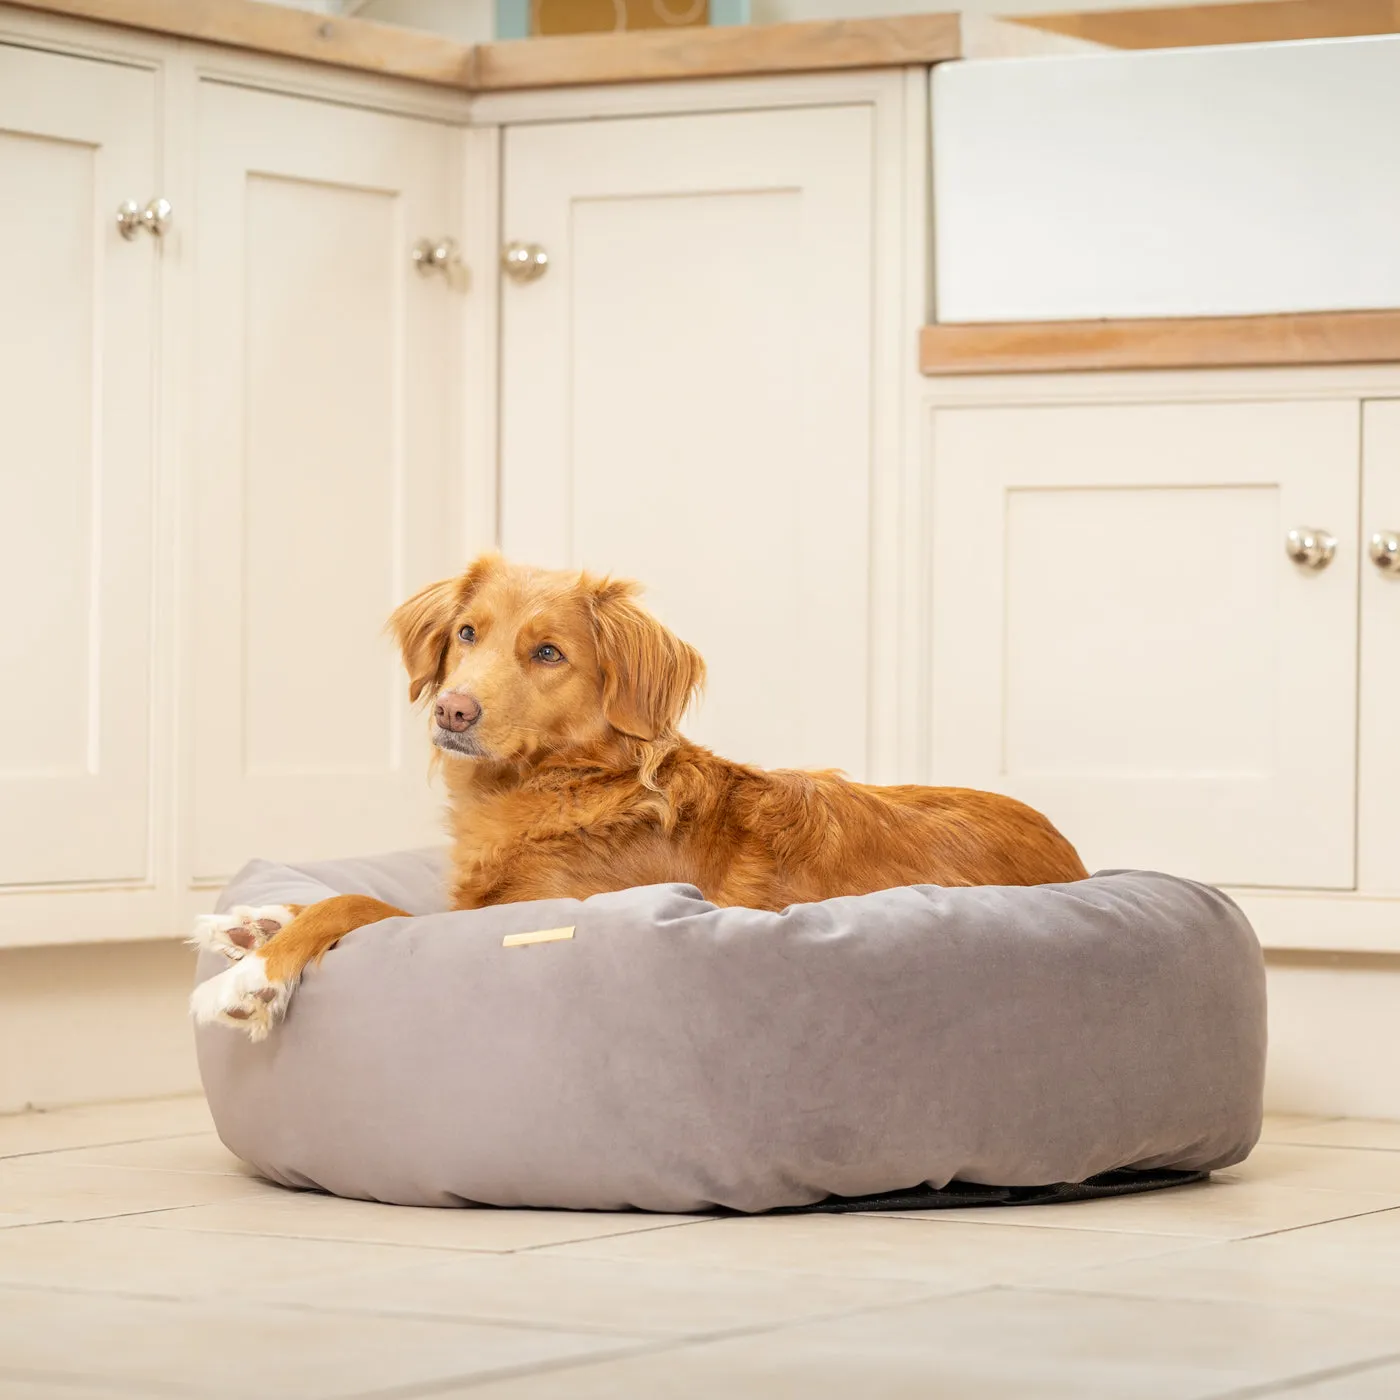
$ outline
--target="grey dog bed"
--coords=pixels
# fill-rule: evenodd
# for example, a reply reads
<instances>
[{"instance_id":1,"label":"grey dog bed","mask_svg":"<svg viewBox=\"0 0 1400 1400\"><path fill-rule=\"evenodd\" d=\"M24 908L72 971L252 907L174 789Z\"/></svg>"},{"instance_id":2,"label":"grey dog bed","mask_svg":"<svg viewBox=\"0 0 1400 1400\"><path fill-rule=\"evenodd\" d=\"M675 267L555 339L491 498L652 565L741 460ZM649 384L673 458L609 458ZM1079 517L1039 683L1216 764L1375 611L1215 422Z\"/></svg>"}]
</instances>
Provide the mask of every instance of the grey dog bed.
<instances>
[{"instance_id":1,"label":"grey dog bed","mask_svg":"<svg viewBox=\"0 0 1400 1400\"><path fill-rule=\"evenodd\" d=\"M1157 873L1111 872L1061 886L897 889L770 912L711 906L690 885L660 885L595 896L445 913L443 854L414 852L289 867L256 860L232 880L219 905L312 902L336 893L369 893L416 914L355 931L306 974L283 1023L261 1044L219 1024L196 1030L202 1079L222 1141L265 1176L284 1185L400 1204L696 1211L1014 1203L1134 1189L1193 1177L1243 1160L1259 1136L1265 1045L1265 996L1261 950L1243 914L1217 890ZM572 938L505 947L506 936L573 927ZM198 964L201 981L227 964L207 952Z\"/></svg>"}]
</instances>

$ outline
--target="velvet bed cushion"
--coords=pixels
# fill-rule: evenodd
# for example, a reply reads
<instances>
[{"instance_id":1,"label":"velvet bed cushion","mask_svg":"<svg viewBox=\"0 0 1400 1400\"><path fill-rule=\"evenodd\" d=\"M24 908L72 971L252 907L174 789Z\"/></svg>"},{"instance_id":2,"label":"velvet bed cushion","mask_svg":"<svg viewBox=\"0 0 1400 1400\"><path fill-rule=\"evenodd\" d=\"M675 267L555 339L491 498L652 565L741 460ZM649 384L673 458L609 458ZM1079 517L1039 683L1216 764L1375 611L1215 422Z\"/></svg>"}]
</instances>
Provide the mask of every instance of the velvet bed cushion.
<instances>
[{"instance_id":1,"label":"velvet bed cushion","mask_svg":"<svg viewBox=\"0 0 1400 1400\"><path fill-rule=\"evenodd\" d=\"M1218 1169L1242 1160L1258 1138L1266 1039L1261 949L1242 913L1215 889L1157 873L1107 872L1073 884L1024 888L903 888L770 912L713 907L691 886L666 884L594 896L444 913L444 856L434 851L290 866L254 861L225 890L220 905L311 902L335 893L369 893L417 914L356 931L307 973L284 1022L259 1044L219 1024L197 1028L200 1068L219 1134L231 1150L277 1183L402 1204L759 1211L957 1180L1006 1186L1072 1182L1118 1168ZM507 935L572 928L572 938L505 947ZM197 971L201 981L226 964L205 953Z\"/></svg>"}]
</instances>

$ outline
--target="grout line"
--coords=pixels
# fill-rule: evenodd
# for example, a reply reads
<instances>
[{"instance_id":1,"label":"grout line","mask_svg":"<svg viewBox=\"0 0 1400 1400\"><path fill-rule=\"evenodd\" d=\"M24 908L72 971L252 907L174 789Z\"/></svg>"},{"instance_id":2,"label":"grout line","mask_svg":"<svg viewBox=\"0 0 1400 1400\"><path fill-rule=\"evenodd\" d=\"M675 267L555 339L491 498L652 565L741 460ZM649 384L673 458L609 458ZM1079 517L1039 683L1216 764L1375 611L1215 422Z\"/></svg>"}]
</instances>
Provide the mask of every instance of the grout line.
<instances>
[{"instance_id":1,"label":"grout line","mask_svg":"<svg viewBox=\"0 0 1400 1400\"><path fill-rule=\"evenodd\" d=\"M100 1394L129 1395L140 1397L169 1396L173 1400L189 1400L192 1394L186 1383L174 1383L143 1378L128 1380L87 1372L77 1372L62 1370L36 1370L24 1367L12 1367L0 1365L0 1380L13 1380L43 1384L57 1382L64 1386ZM200 1395L210 1395L208 1391L199 1391ZM53 1400L62 1400L56 1394Z\"/></svg>"},{"instance_id":2,"label":"grout line","mask_svg":"<svg viewBox=\"0 0 1400 1400\"><path fill-rule=\"evenodd\" d=\"M1262 1231L1248 1236L1230 1237L1240 1240L1265 1238L1312 1229L1317 1229L1348 1220L1365 1218L1374 1215L1383 1215L1395 1211L1400 1211L1400 1205L1392 1205L1330 1218L1324 1220L1289 1226L1283 1226L1276 1229Z\"/></svg>"},{"instance_id":3,"label":"grout line","mask_svg":"<svg viewBox=\"0 0 1400 1400\"><path fill-rule=\"evenodd\" d=\"M429 1382L417 1387L363 1393L347 1400L427 1400L432 1396L452 1394L505 1380L572 1372L642 1356L678 1352L725 1342L778 1333L908 1306L919 1302L938 1301L999 1291L1002 1285L982 1285L952 1293L935 1293L894 1302L871 1304L814 1316L658 1339L651 1343L613 1353L561 1357L545 1363L532 1363L503 1370Z\"/></svg>"},{"instance_id":4,"label":"grout line","mask_svg":"<svg viewBox=\"0 0 1400 1400\"><path fill-rule=\"evenodd\" d=\"M1339 1143L1327 1143L1288 1141L1261 1141L1260 1147L1304 1148L1308 1150L1364 1152L1400 1153L1400 1144L1394 1147Z\"/></svg>"},{"instance_id":5,"label":"grout line","mask_svg":"<svg viewBox=\"0 0 1400 1400\"><path fill-rule=\"evenodd\" d=\"M1358 1362L1344 1364L1309 1372L1297 1374L1282 1381L1269 1382L1218 1393L1207 1400L1260 1400L1260 1398L1287 1394L1317 1383L1366 1373L1400 1361L1400 1352L1395 1352Z\"/></svg>"},{"instance_id":6,"label":"grout line","mask_svg":"<svg viewBox=\"0 0 1400 1400\"><path fill-rule=\"evenodd\" d=\"M196 1137L215 1136L214 1129L207 1129L148 1137L127 1138L86 1144L72 1145L60 1148L45 1148L9 1153L0 1151L0 1164L40 1156L56 1156L71 1152L85 1152L152 1142L167 1142Z\"/></svg>"},{"instance_id":7,"label":"grout line","mask_svg":"<svg viewBox=\"0 0 1400 1400\"><path fill-rule=\"evenodd\" d=\"M589 1244L599 1241L630 1237L634 1235L655 1234L667 1230L684 1228L718 1222L725 1217L705 1217L671 1222L631 1229L623 1229L605 1234L590 1236L583 1239L545 1242L522 1246L512 1250L494 1252L501 1253L524 1254L547 1249Z\"/></svg>"}]
</instances>

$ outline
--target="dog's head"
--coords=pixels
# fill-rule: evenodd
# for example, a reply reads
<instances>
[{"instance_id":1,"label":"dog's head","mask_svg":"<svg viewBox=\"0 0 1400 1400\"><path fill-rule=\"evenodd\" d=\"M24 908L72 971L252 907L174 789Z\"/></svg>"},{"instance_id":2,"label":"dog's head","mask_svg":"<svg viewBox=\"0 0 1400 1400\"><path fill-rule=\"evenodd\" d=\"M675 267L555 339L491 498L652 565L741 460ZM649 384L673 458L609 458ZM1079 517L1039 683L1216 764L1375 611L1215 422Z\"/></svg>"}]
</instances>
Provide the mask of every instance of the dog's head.
<instances>
[{"instance_id":1,"label":"dog's head","mask_svg":"<svg viewBox=\"0 0 1400 1400\"><path fill-rule=\"evenodd\" d=\"M673 742L680 718L705 678L702 658L636 603L637 585L623 581L516 566L490 554L475 561L463 575L428 586L397 609L390 621L410 676L409 698L431 697L433 705L432 741L448 756L526 763L625 736L649 748ZM642 752L640 762L645 772L659 755Z\"/></svg>"}]
</instances>

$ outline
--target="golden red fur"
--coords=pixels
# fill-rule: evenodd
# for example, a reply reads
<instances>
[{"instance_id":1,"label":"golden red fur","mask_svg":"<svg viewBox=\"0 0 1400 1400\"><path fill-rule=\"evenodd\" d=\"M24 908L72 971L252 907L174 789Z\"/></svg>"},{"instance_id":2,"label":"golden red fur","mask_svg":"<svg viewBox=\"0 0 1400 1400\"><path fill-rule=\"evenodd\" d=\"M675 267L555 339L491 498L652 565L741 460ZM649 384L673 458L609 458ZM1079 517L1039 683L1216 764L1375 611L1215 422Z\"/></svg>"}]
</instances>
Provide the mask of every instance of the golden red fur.
<instances>
[{"instance_id":1,"label":"golden red fur","mask_svg":"<svg viewBox=\"0 0 1400 1400\"><path fill-rule=\"evenodd\" d=\"M437 726L451 801L455 903L460 907L551 897L579 897L635 885L674 881L694 883L713 903L768 908L908 884L1031 884L1081 879L1087 874L1070 844L1038 812L1000 795L961 789L859 785L832 772L766 771L728 761L680 736L677 725L704 678L702 658L637 605L633 583L517 567L488 555L459 578L431 586L402 606L392 619L412 681L410 693L469 697L480 715L460 734Z\"/></svg>"},{"instance_id":2,"label":"golden red fur","mask_svg":"<svg viewBox=\"0 0 1400 1400\"><path fill-rule=\"evenodd\" d=\"M433 738L441 753L450 803L455 908L556 897L584 898L599 892L661 882L693 883L713 903L767 909L903 885L1037 884L1082 879L1087 873L1070 843L1038 812L1005 796L968 789L860 784L833 772L767 771L726 760L682 737L677 724L705 678L702 658L638 605L634 583L520 567L486 555L460 576L427 587L396 610L390 622L410 677L409 698L434 701ZM291 985L309 961L352 929L401 912L363 897L346 896L296 911L260 955L271 983ZM259 1009L245 998L245 1014L225 1013L240 1023Z\"/></svg>"}]
</instances>

